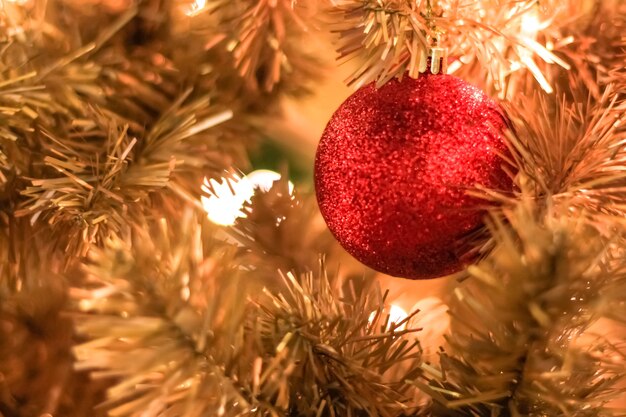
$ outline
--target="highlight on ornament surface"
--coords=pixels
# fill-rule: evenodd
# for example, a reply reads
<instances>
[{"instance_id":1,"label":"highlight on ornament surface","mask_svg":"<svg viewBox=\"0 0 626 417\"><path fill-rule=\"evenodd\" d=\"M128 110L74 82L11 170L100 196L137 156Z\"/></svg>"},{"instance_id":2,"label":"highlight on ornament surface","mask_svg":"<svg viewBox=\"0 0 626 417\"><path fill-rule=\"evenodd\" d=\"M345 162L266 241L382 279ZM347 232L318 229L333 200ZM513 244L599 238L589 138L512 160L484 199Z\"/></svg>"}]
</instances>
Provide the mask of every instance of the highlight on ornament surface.
<instances>
[{"instance_id":1,"label":"highlight on ornament surface","mask_svg":"<svg viewBox=\"0 0 626 417\"><path fill-rule=\"evenodd\" d=\"M217 224L225 226L230 226L234 224L237 218L246 217L242 209L245 203L250 201L256 190L263 192L268 191L276 181L280 180L281 175L273 171L261 169L263 170L256 170L246 175L233 174L229 176L222 177L220 180L212 179L205 179L202 189L205 194L201 198L202 205L208 216L209 220ZM292 193L294 188L293 182L289 181L289 192Z\"/></svg>"}]
</instances>

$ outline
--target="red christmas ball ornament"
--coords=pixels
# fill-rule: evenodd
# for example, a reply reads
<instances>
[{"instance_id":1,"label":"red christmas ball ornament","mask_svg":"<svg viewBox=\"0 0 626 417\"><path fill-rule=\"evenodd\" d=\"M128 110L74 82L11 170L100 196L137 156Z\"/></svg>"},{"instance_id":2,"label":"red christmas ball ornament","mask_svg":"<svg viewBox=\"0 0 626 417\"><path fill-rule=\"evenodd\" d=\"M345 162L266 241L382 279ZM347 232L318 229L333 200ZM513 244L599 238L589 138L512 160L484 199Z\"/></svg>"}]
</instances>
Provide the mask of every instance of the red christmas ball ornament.
<instances>
[{"instance_id":1,"label":"red christmas ball ornament","mask_svg":"<svg viewBox=\"0 0 626 417\"><path fill-rule=\"evenodd\" d=\"M500 156L508 152L502 133L509 123L498 104L477 88L452 75L435 75L427 73L416 79L391 80L379 89L372 84L359 89L343 103L331 118L320 141L315 160L315 187L320 210L330 230L345 249L361 262L378 271L395 276L418 279L439 277L462 270L465 249L464 238L482 225L485 201L469 196L467 191L479 184L490 189L512 191L512 181L504 167L506 163Z\"/></svg>"}]
</instances>

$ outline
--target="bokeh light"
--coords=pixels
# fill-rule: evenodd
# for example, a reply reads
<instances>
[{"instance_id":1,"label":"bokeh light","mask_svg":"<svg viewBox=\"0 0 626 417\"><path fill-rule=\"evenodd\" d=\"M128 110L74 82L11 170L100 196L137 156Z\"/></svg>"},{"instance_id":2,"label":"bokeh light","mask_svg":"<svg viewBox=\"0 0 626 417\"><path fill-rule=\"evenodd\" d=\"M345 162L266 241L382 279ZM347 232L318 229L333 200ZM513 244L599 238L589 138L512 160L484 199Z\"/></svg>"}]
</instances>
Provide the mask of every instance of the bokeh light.
<instances>
[{"instance_id":1,"label":"bokeh light","mask_svg":"<svg viewBox=\"0 0 626 417\"><path fill-rule=\"evenodd\" d=\"M195 0L189 4L184 7L183 11L186 15L191 16L197 15L205 9L207 5L207 0Z\"/></svg>"},{"instance_id":2,"label":"bokeh light","mask_svg":"<svg viewBox=\"0 0 626 417\"><path fill-rule=\"evenodd\" d=\"M225 226L229 226L234 224L237 218L244 217L245 215L242 209L245 203L250 201L256 189L266 192L270 190L275 181L280 180L281 176L279 173L269 170L256 170L247 175L240 175L234 174L223 177L219 180L213 179L205 179L202 189L206 195L201 198L203 207L207 214L210 221L217 224ZM289 185L289 193L293 192L294 186L290 180Z\"/></svg>"},{"instance_id":3,"label":"bokeh light","mask_svg":"<svg viewBox=\"0 0 626 417\"><path fill-rule=\"evenodd\" d=\"M397 327L392 325L400 323L403 321L409 316L406 311L397 305L391 304L383 310L380 314L379 324L383 324L387 319L387 315L389 318L385 330L385 331L389 331L393 327L395 328L395 331L401 331L406 329L406 321ZM370 313L369 322L373 323L378 313L377 311Z\"/></svg>"}]
</instances>

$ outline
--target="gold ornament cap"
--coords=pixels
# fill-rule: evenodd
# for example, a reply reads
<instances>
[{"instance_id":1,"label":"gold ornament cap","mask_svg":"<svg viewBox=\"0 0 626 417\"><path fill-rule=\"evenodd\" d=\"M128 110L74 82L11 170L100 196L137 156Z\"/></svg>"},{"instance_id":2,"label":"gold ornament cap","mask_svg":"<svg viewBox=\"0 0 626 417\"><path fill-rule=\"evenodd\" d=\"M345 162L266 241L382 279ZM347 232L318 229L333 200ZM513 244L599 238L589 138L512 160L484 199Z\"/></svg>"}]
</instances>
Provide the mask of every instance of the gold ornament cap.
<instances>
[{"instance_id":1,"label":"gold ornament cap","mask_svg":"<svg viewBox=\"0 0 626 417\"><path fill-rule=\"evenodd\" d=\"M441 73L445 74L447 69L447 63L448 53L447 48L444 48L435 46L427 49L423 50L418 69L419 73L423 73L429 70L433 74Z\"/></svg>"}]
</instances>

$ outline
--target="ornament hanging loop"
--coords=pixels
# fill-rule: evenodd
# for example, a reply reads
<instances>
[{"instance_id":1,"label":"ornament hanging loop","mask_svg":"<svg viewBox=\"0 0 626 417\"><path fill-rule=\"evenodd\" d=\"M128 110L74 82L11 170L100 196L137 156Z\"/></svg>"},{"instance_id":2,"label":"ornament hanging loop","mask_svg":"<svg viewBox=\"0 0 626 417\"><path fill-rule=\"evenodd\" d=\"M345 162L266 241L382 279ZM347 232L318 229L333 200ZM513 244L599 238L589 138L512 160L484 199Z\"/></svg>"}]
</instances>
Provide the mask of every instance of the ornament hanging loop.
<instances>
[{"instance_id":1,"label":"ornament hanging loop","mask_svg":"<svg viewBox=\"0 0 626 417\"><path fill-rule=\"evenodd\" d=\"M426 37L429 47L423 49L421 53L418 70L421 74L429 70L433 74L441 73L445 74L447 69L447 57L448 53L447 48L441 47L441 38L443 31L436 26L435 17L440 17L443 12L436 7L434 11L431 0L427 0L426 13L423 15L430 30Z\"/></svg>"}]
</instances>

